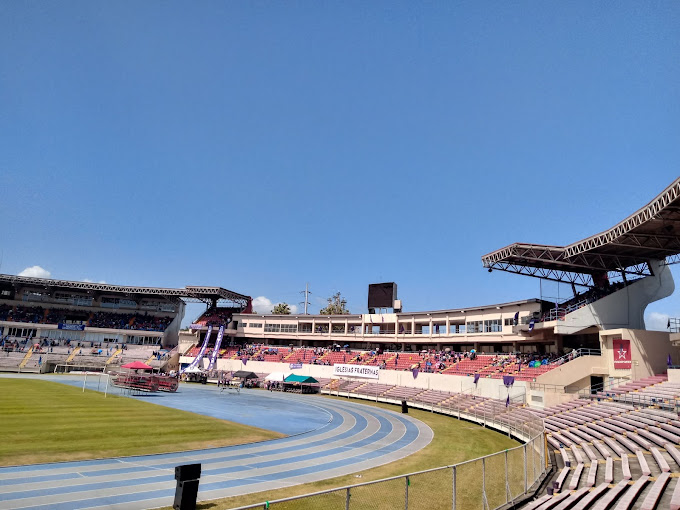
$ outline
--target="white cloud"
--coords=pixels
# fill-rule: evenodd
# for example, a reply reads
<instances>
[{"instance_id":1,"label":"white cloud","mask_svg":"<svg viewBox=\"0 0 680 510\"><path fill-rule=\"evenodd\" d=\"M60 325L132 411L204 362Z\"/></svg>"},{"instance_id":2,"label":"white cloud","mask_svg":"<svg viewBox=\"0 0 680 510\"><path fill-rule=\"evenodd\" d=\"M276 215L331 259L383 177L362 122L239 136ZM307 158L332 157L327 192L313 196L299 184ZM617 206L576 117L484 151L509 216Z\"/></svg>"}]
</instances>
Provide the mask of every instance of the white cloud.
<instances>
[{"instance_id":1,"label":"white cloud","mask_svg":"<svg viewBox=\"0 0 680 510\"><path fill-rule=\"evenodd\" d=\"M253 299L252 303L254 312L262 314L270 314L273 307L272 301L264 296L260 296Z\"/></svg>"},{"instance_id":2,"label":"white cloud","mask_svg":"<svg viewBox=\"0 0 680 510\"><path fill-rule=\"evenodd\" d=\"M21 271L17 276L22 276L38 278L48 278L52 275L49 271L37 265L28 267Z\"/></svg>"},{"instance_id":3,"label":"white cloud","mask_svg":"<svg viewBox=\"0 0 680 510\"><path fill-rule=\"evenodd\" d=\"M665 331L669 330L667 328L669 316L668 314L661 313L655 312L651 312L646 315L645 320L645 325L647 330Z\"/></svg>"},{"instance_id":4,"label":"white cloud","mask_svg":"<svg viewBox=\"0 0 680 510\"><path fill-rule=\"evenodd\" d=\"M87 279L83 279L82 282L91 283L93 283L106 284L107 282L103 280L96 282L92 281L94 280L89 279L85 278Z\"/></svg>"},{"instance_id":5,"label":"white cloud","mask_svg":"<svg viewBox=\"0 0 680 510\"><path fill-rule=\"evenodd\" d=\"M252 302L254 312L262 314L270 314L272 310L279 302L274 303L268 298L264 296L259 296L254 298ZM289 305L292 314L298 313L298 309L297 305Z\"/></svg>"}]
</instances>

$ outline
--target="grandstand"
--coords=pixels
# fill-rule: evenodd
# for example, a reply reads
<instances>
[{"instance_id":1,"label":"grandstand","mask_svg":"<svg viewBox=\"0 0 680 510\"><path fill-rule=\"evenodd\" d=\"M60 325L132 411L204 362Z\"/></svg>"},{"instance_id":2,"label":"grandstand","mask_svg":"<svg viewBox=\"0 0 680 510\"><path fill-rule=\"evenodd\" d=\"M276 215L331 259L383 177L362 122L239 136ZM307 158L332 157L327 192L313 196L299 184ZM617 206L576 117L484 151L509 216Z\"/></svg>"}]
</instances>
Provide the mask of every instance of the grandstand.
<instances>
[{"instance_id":1,"label":"grandstand","mask_svg":"<svg viewBox=\"0 0 680 510\"><path fill-rule=\"evenodd\" d=\"M188 286L182 289L124 286L5 275L0 275L0 371L51 371L59 367L63 370L102 370L115 367L129 361L145 361L159 368L176 369L180 326L185 312L185 302L203 302L212 310L229 310L229 316L216 315L228 322L233 311L250 311L251 298L219 287ZM174 359L174 364L167 364Z\"/></svg>"}]
</instances>

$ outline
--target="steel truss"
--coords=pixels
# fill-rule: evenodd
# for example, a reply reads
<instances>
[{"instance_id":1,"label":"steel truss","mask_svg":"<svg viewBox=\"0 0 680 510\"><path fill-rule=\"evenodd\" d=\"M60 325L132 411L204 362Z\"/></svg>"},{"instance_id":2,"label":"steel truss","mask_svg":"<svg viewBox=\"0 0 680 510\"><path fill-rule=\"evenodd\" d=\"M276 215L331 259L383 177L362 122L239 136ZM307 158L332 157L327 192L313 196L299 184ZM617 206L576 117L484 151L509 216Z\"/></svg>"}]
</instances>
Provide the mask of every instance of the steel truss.
<instances>
[{"instance_id":1,"label":"steel truss","mask_svg":"<svg viewBox=\"0 0 680 510\"><path fill-rule=\"evenodd\" d=\"M78 290L90 292L122 294L122 295L153 296L163 297L169 299L184 299L188 301L195 300L202 302L210 302L211 298L220 301L224 300L245 307L251 298L220 287L192 286L187 286L183 289L126 286L88 282L81 282L0 274L0 283L6 283L16 286L40 287L46 289L65 289Z\"/></svg>"},{"instance_id":2,"label":"steel truss","mask_svg":"<svg viewBox=\"0 0 680 510\"><path fill-rule=\"evenodd\" d=\"M490 270L494 269L561 282L566 281L576 285L594 286L592 274L606 273L613 277L618 276L625 279L628 275L638 277L651 275L649 263L653 260L664 260L667 265L680 262L680 178L678 178L650 203L609 230L564 247L545 245L517 243L505 247L482 257L483 266Z\"/></svg>"}]
</instances>

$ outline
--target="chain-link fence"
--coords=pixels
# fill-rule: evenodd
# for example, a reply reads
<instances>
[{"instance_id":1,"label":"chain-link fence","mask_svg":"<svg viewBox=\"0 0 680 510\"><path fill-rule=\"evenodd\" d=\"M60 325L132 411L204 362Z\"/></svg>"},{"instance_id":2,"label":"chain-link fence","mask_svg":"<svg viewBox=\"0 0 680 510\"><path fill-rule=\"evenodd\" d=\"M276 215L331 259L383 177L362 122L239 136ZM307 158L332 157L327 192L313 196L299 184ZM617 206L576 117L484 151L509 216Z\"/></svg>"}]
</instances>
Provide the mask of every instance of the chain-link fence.
<instances>
[{"instance_id":1,"label":"chain-link fence","mask_svg":"<svg viewBox=\"0 0 680 510\"><path fill-rule=\"evenodd\" d=\"M285 510L291 509L301 510L322 508L326 510L390 510L402 508L409 510L436 510L440 509L463 510L493 510L513 501L525 494L540 481L547 468L543 421L532 416L522 407L499 406L482 399L479 406L467 400L465 404L454 400L445 404L419 403L436 411L479 423L525 441L523 445L490 455L458 464L312 494L241 507L235 510L258 509ZM410 402L416 408L418 403Z\"/></svg>"}]
</instances>

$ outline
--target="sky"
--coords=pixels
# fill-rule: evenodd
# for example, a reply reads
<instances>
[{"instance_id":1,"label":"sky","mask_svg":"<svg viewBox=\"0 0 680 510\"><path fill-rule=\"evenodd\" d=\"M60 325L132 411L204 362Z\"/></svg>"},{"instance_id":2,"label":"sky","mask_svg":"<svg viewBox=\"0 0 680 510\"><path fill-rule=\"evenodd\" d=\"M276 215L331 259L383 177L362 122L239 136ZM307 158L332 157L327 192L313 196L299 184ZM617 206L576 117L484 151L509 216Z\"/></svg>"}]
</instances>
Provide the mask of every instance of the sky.
<instances>
[{"instance_id":1,"label":"sky","mask_svg":"<svg viewBox=\"0 0 680 510\"><path fill-rule=\"evenodd\" d=\"M252 296L261 311L280 301L299 309L306 282L312 291L310 311L316 313L333 293L342 292L352 313L366 312L368 283L395 281L406 311L447 309L570 293L567 286L539 285L538 279L482 269L481 256L514 242L565 245L607 229L653 199L679 175L680 146L680 2L564 2L263 2L91 1L0 2L0 256L0 273L48 275L60 279L157 286L214 285ZM677 294L647 308L648 327L665 330L667 316L680 317ZM190 306L185 323L201 312Z\"/></svg>"}]
</instances>

